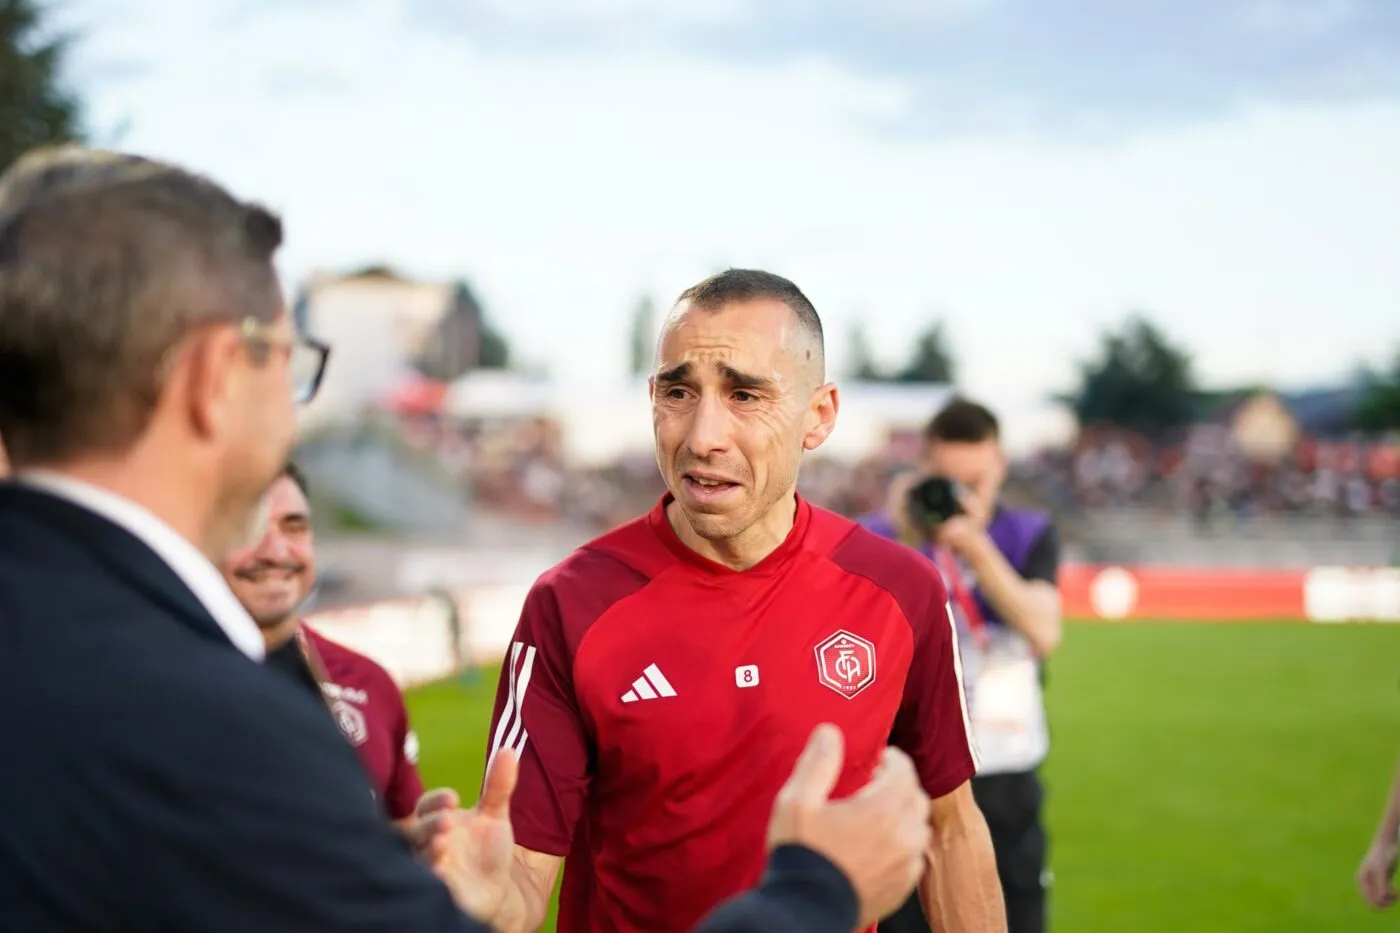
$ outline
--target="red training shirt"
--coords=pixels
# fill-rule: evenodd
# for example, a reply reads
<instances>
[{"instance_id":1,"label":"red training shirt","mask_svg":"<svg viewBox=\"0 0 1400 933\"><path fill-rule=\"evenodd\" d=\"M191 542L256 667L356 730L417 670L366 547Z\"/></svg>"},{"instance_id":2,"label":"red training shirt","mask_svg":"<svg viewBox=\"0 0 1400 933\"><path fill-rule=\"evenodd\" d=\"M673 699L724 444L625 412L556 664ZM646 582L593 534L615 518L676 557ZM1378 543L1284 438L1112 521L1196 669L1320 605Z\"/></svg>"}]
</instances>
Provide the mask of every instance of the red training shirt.
<instances>
[{"instance_id":1,"label":"red training shirt","mask_svg":"<svg viewBox=\"0 0 1400 933\"><path fill-rule=\"evenodd\" d=\"M511 811L517 844L566 858L558 930L563 933L687 931L717 903L757 882L765 862L765 836L773 802L816 723L833 721L844 731L848 758L834 795L846 796L868 781L887 743L910 753L929 794L942 797L972 777L976 768L948 599L936 568L917 552L799 499L796 523L787 540L761 564L738 572L699 556L678 539L664 514L669 495L649 514L592 541L540 577L527 598L499 684L490 736L491 752L507 746L520 753L520 776Z\"/></svg>"},{"instance_id":2,"label":"red training shirt","mask_svg":"<svg viewBox=\"0 0 1400 933\"><path fill-rule=\"evenodd\" d=\"M423 792L422 782L417 770L418 741L410 726L402 692L387 671L372 659L328 639L305 624L302 628L324 667L326 678L320 685L339 728L358 754L367 772L376 795L390 818L396 820L410 816Z\"/></svg>"}]
</instances>

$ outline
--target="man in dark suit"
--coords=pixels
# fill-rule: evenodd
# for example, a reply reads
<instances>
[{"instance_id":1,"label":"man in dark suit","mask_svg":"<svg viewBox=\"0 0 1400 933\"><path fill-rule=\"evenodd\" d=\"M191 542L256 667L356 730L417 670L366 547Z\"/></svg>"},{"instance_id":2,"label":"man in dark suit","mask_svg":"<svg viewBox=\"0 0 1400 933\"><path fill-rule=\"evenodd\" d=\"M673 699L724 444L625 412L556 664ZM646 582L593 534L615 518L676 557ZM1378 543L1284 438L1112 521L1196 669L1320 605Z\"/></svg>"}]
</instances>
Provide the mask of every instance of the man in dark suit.
<instances>
[{"instance_id":1,"label":"man in dark suit","mask_svg":"<svg viewBox=\"0 0 1400 933\"><path fill-rule=\"evenodd\" d=\"M294 405L315 393L328 351L293 332L271 259L282 238L278 218L179 168L129 156L68 149L28 155L0 179L0 427L16 477L0 486L0 730L9 745L0 765L0 929L25 931L198 931L202 933L399 933L483 930L468 914L491 916L490 890L514 844L507 814L516 765L508 753L497 758L476 808L431 815L430 871L379 812L353 752L315 697L262 666L263 639L211 562L251 533L261 497L284 464L294 438ZM770 873L761 887L710 917L706 930L841 930L891 909L909 892L921 866L927 809L908 761L893 753L865 791L846 801L827 801L841 758L839 737L820 730L774 809Z\"/></svg>"}]
</instances>

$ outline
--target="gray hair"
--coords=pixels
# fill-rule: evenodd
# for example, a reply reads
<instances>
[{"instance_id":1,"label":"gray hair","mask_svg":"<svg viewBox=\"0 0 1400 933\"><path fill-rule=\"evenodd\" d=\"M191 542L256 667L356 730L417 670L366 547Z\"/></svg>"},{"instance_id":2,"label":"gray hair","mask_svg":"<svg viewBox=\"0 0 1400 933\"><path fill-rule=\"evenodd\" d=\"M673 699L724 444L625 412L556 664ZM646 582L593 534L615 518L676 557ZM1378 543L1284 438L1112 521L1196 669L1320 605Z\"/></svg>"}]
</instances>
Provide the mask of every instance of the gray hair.
<instances>
[{"instance_id":1,"label":"gray hair","mask_svg":"<svg viewBox=\"0 0 1400 933\"><path fill-rule=\"evenodd\" d=\"M283 240L280 219L262 207L242 202L214 182L173 165L134 155L67 146L33 151L20 159L0 179L0 430L16 466L56 462L85 453L121 450L135 441L146 428L161 393L170 355L195 328L209 324L275 320L281 312L281 296L271 259Z\"/></svg>"}]
</instances>

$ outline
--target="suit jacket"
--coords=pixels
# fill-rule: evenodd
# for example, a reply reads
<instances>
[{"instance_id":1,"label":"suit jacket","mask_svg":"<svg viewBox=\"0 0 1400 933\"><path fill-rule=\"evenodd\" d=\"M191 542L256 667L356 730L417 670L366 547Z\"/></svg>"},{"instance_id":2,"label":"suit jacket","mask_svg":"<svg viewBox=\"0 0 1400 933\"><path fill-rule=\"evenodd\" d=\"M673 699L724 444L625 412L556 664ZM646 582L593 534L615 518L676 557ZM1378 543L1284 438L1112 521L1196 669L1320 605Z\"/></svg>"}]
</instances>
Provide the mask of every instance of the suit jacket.
<instances>
[{"instance_id":1,"label":"suit jacket","mask_svg":"<svg viewBox=\"0 0 1400 933\"><path fill-rule=\"evenodd\" d=\"M458 911L447 888L413 858L402 838L381 815L358 761L317 697L239 652L176 573L136 536L103 518L54 495L0 483L0 733L10 746L0 758L0 931L169 933L440 933L486 929ZM804 849L777 853L764 888L718 911L702 928L710 932L850 930L856 901L846 880L827 861Z\"/></svg>"}]
</instances>

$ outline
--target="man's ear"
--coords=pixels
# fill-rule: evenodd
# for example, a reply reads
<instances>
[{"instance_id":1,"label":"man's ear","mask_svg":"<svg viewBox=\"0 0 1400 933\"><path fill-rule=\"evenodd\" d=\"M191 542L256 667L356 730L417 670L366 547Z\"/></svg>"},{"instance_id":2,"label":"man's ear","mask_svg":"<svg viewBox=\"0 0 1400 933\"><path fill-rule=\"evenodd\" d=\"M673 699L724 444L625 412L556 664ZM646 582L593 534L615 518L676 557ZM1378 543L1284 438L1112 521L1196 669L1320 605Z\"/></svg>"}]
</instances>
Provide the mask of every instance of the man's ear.
<instances>
[{"instance_id":1,"label":"man's ear","mask_svg":"<svg viewBox=\"0 0 1400 933\"><path fill-rule=\"evenodd\" d=\"M839 391L834 383L827 383L814 390L808 409L807 418L808 428L803 437L804 450L814 450L821 446L834 430L839 410Z\"/></svg>"},{"instance_id":2,"label":"man's ear","mask_svg":"<svg viewBox=\"0 0 1400 933\"><path fill-rule=\"evenodd\" d=\"M238 365L240 355L243 351L241 338L230 328L216 328L197 335L175 356L168 379L170 388L182 388L193 431L202 439L214 438L226 431L233 414L231 402L236 390L236 383L240 376Z\"/></svg>"}]
</instances>

